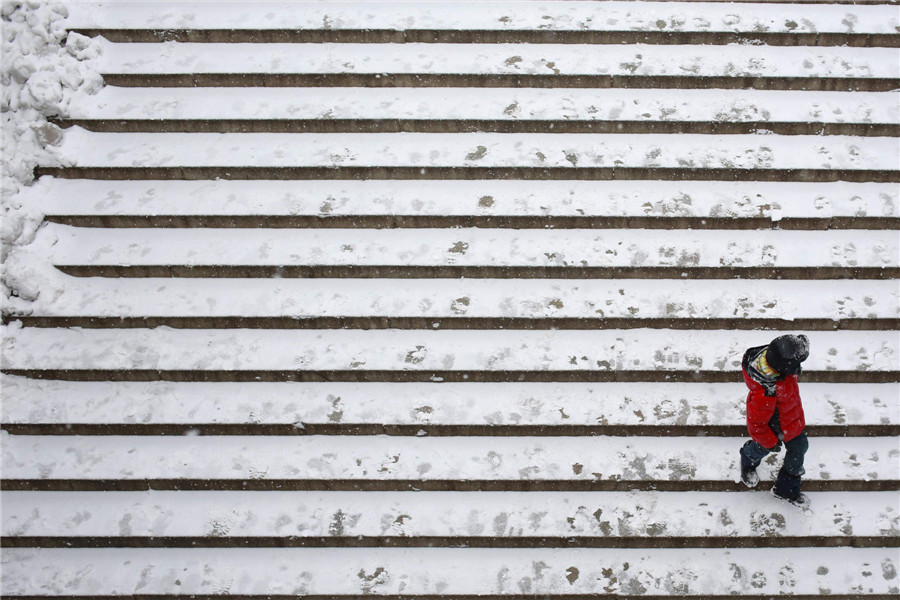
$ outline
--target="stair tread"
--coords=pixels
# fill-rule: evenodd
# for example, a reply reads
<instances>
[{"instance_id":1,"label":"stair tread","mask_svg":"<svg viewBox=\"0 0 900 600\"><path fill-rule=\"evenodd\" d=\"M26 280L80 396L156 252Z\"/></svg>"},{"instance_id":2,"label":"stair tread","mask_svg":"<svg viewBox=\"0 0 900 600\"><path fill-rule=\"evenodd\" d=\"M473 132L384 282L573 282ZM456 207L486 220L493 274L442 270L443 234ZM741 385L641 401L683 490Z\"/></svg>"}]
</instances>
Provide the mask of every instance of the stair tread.
<instances>
[{"instance_id":1,"label":"stair tread","mask_svg":"<svg viewBox=\"0 0 900 600\"><path fill-rule=\"evenodd\" d=\"M896 139L890 137L717 135L681 134L673 141L671 134L624 136L613 134L509 134L487 133L440 134L416 133L316 134L266 133L137 133L127 134L91 132L76 126L67 130L57 151L62 165L80 167L327 167L417 167L515 167L567 169L574 173L583 168L716 169L753 170L787 169L896 170L900 155Z\"/></svg>"},{"instance_id":2,"label":"stair tread","mask_svg":"<svg viewBox=\"0 0 900 600\"><path fill-rule=\"evenodd\" d=\"M72 179L42 178L24 192L46 215L309 215L320 216L412 215L431 216L456 215L499 216L600 216L762 218L777 222L778 218L900 217L900 191L895 183L710 182L706 181L484 181L438 180L410 182L382 181L304 181L302 186L286 181L103 181Z\"/></svg>"},{"instance_id":3,"label":"stair tread","mask_svg":"<svg viewBox=\"0 0 900 600\"><path fill-rule=\"evenodd\" d=\"M108 86L70 107L65 117L75 119L237 119L242 120L265 119L456 119L469 120L486 119L506 121L539 120L639 121L648 123L677 121L747 122L896 123L898 116L896 94L889 92L829 92L745 90L669 90L663 95L657 90L635 89L507 89L375 88L360 96L345 88L313 88L301 94L290 88L127 88Z\"/></svg>"},{"instance_id":4,"label":"stair tread","mask_svg":"<svg viewBox=\"0 0 900 600\"><path fill-rule=\"evenodd\" d=\"M423 230L411 229L306 229L95 229L48 224L39 233L48 242L55 240L45 253L53 265L272 265L439 266L606 267L666 267L691 269L697 267L865 267L890 268L899 265L900 242L895 231L781 231L777 230L743 231L695 230L687 238L683 231L626 229L517 230L468 228Z\"/></svg>"},{"instance_id":5,"label":"stair tread","mask_svg":"<svg viewBox=\"0 0 900 600\"><path fill-rule=\"evenodd\" d=\"M274 593L278 599L310 594L393 594L474 595L523 593L592 594L631 593L677 596L743 593L754 597L761 594L804 594L816 598L825 586L832 594L895 593L896 548L793 548L788 554L766 549L705 550L689 549L530 550L514 549L477 550L445 548L421 549L175 549L4 549L5 594L45 594L49 591L68 594L256 594L261 598Z\"/></svg>"},{"instance_id":6,"label":"stair tread","mask_svg":"<svg viewBox=\"0 0 900 600\"><path fill-rule=\"evenodd\" d=\"M433 2L423 6L398 2L380 3L378 10L373 10L364 2L346 2L324 6L308 3L302 10L278 9L277 3L268 3L274 9L265 12L241 3L230 3L217 6L199 4L170 11L153 3L123 7L113 3L79 2L69 7L69 28L192 29L320 29L324 26L328 29L437 29L589 31L697 31L807 33L827 32L846 33L896 33L897 16L893 6L848 6L817 4L814 10L802 3L754 4L675 2L659 3L650 10L635 10L632 2L605 2L599 7L575 2L535 5L526 2L490 4L479 2Z\"/></svg>"},{"instance_id":7,"label":"stair tread","mask_svg":"<svg viewBox=\"0 0 900 600\"><path fill-rule=\"evenodd\" d=\"M745 394L741 383L442 383L345 383L81 382L36 380L4 375L3 424L237 424L395 424L405 426L482 425L513 426L580 426L593 425L666 427L743 426ZM900 391L900 384L834 384L802 382L802 395L811 399L804 407L807 424L833 426L900 425L900 407L894 400Z\"/></svg>"},{"instance_id":8,"label":"stair tread","mask_svg":"<svg viewBox=\"0 0 900 600\"><path fill-rule=\"evenodd\" d=\"M279 73L462 74L494 74L551 76L580 75L744 77L778 77L897 78L900 73L895 48L805 47L786 47L747 45L708 46L674 45L658 46L642 44L604 45L600 54L597 45L543 44L331 44L175 43L162 45L153 43L115 43L101 38L97 41L102 52L96 60L96 69L104 75L119 74Z\"/></svg>"},{"instance_id":9,"label":"stair tread","mask_svg":"<svg viewBox=\"0 0 900 600\"><path fill-rule=\"evenodd\" d=\"M579 538L597 536L617 538L646 537L649 545L662 538L822 536L827 537L864 536L898 537L898 516L896 492L810 492L811 508L802 512L767 494L718 492L683 494L652 492L611 492L607 493L501 492L421 492L414 495L401 492L180 492L157 491L151 494L140 492L3 492L3 536L106 537L185 537L214 538L254 537L299 538L333 537L335 545L350 537L467 537L502 538L542 537Z\"/></svg>"},{"instance_id":10,"label":"stair tread","mask_svg":"<svg viewBox=\"0 0 900 600\"><path fill-rule=\"evenodd\" d=\"M504 320L626 319L638 322L650 319L672 321L677 319L763 322L768 319L798 320L829 319L823 326L839 328L842 320L900 319L896 281L886 280L859 281L845 280L821 281L774 280L763 283L753 280L722 280L711 286L710 280L535 280L526 287L513 279L409 279L399 286L385 280L325 279L73 278L50 275L58 290L51 298L44 294L30 304L26 317L80 317L273 318L315 319L320 317L356 319L365 318L434 319L439 328L441 319L495 319L501 327Z\"/></svg>"},{"instance_id":11,"label":"stair tread","mask_svg":"<svg viewBox=\"0 0 900 600\"><path fill-rule=\"evenodd\" d=\"M4 325L4 369L143 370L231 371L360 371L391 371L429 373L443 371L534 372L563 370L583 373L645 371L698 373L704 371L725 373L739 371L742 354L749 345L769 343L772 332L712 331L636 330L554 331L475 330L471 331L331 330L190 330L165 328L151 329L58 329L24 328ZM889 373L898 371L897 332L883 331L808 332L813 352L803 368L808 371L827 371Z\"/></svg>"},{"instance_id":12,"label":"stair tread","mask_svg":"<svg viewBox=\"0 0 900 600\"><path fill-rule=\"evenodd\" d=\"M8 435L3 448L4 480L171 480L281 481L286 480L422 481L435 480L672 482L737 481L739 474L738 450L746 438L678 437L504 437L276 436L50 436ZM864 480L868 482L900 479L900 456L895 437L815 438L810 441L816 452L807 459L805 481ZM758 469L762 480L773 479L783 456L774 455Z\"/></svg>"}]
</instances>

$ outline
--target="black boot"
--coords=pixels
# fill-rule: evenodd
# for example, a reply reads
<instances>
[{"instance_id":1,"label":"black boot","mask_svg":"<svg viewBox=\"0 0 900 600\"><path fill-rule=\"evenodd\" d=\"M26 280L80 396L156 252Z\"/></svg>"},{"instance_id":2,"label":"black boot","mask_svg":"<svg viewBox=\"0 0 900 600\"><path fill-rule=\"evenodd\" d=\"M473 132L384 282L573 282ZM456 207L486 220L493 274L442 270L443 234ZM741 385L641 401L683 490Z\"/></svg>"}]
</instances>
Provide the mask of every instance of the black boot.
<instances>
[{"instance_id":1,"label":"black boot","mask_svg":"<svg viewBox=\"0 0 900 600\"><path fill-rule=\"evenodd\" d=\"M810 503L809 498L801 492L801 477L789 474L782 468L779 472L775 485L772 490L772 494L778 498L782 499L802 508L808 507Z\"/></svg>"},{"instance_id":2,"label":"black boot","mask_svg":"<svg viewBox=\"0 0 900 600\"><path fill-rule=\"evenodd\" d=\"M756 471L756 465L753 465L749 458L744 455L744 450L753 442L748 441L742 447L739 453L740 457L741 473L741 480L748 488L755 488L759 482L759 477Z\"/></svg>"},{"instance_id":3,"label":"black boot","mask_svg":"<svg viewBox=\"0 0 900 600\"><path fill-rule=\"evenodd\" d=\"M741 465L741 480L748 488L755 488L759 482L759 477L756 471L756 468L746 463L742 456Z\"/></svg>"}]
</instances>

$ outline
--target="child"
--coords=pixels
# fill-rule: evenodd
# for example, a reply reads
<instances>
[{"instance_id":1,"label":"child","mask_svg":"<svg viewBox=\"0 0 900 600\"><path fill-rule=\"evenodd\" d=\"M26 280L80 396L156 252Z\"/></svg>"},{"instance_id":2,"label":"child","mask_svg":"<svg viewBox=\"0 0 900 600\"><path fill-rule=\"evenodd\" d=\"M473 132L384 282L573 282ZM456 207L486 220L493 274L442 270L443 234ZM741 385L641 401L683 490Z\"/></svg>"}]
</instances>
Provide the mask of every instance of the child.
<instances>
[{"instance_id":1,"label":"child","mask_svg":"<svg viewBox=\"0 0 900 600\"><path fill-rule=\"evenodd\" d=\"M741 463L741 481L750 488L755 487L760 481L755 469L769 452L779 452L783 441L787 451L784 462L772 491L775 496L800 506L808 506L808 497L801 493L801 477L805 472L803 465L808 443L804 429L805 421L797 379L802 363L809 356L809 341L805 335L783 335L773 340L769 345L750 348L743 354L742 367L745 382L749 389L746 404L747 427L752 440L745 443L740 451Z\"/></svg>"}]
</instances>

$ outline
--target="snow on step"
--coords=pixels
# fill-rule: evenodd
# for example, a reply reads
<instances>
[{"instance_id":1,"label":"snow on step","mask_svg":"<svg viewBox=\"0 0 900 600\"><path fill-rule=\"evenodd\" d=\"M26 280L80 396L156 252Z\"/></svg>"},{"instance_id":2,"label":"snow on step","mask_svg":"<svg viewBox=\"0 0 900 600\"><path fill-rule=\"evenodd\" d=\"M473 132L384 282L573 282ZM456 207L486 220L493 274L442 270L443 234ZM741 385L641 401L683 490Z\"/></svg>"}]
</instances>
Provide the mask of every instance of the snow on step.
<instances>
[{"instance_id":1,"label":"snow on step","mask_svg":"<svg viewBox=\"0 0 900 600\"><path fill-rule=\"evenodd\" d=\"M745 438L679 437L491 437L293 436L49 436L10 435L3 433L3 468L5 480L188 480L269 481L273 480L480 481L542 481L601 482L736 481L739 475L739 449ZM813 481L844 480L900 480L900 451L894 437L835 438L817 437L811 440L804 479ZM759 469L761 479L774 480L782 457L773 455Z\"/></svg>"},{"instance_id":2,"label":"snow on step","mask_svg":"<svg viewBox=\"0 0 900 600\"><path fill-rule=\"evenodd\" d=\"M895 280L854 281L722 280L711 286L708 280L534 280L524 287L520 281L508 279L410 279L397 286L396 281L373 279L304 279L100 278L72 278L60 274L52 280L58 286L54 294L42 294L29 306L27 316L156 317L373 317L574 319L811 319L900 319L900 291Z\"/></svg>"},{"instance_id":3,"label":"snow on step","mask_svg":"<svg viewBox=\"0 0 900 600\"><path fill-rule=\"evenodd\" d=\"M337 383L87 382L42 380L3 376L2 423L191 424L297 424L500 425L639 425L662 426L744 425L745 391L741 384L657 383L441 383ZM900 384L823 384L802 382L806 421L810 425L900 425Z\"/></svg>"},{"instance_id":4,"label":"snow on step","mask_svg":"<svg viewBox=\"0 0 900 600\"><path fill-rule=\"evenodd\" d=\"M523 44L454 44L262 43L112 43L100 37L98 43L101 53L95 62L97 70L105 75L114 74L283 73L452 74L664 76L892 78L900 77L900 69L894 48L804 47L784 47L749 45L704 46L627 44L623 45Z\"/></svg>"},{"instance_id":5,"label":"snow on step","mask_svg":"<svg viewBox=\"0 0 900 600\"><path fill-rule=\"evenodd\" d=\"M483 330L459 331L395 330L260 330L238 329L202 330L168 329L26 329L15 323L3 328L3 369L51 369L247 371L388 370L423 372L452 370L523 371L571 370L582 371L736 371L748 345L769 343L772 332L649 330L543 331ZM804 366L807 371L899 371L897 332L885 331L809 332L812 354Z\"/></svg>"},{"instance_id":6,"label":"snow on step","mask_svg":"<svg viewBox=\"0 0 900 600\"><path fill-rule=\"evenodd\" d=\"M705 550L701 549L642 550L626 549L427 549L354 548L346 549L299 548L283 549L5 549L4 554L4 593L9 594L121 595L132 594L289 594L293 595L428 594L454 595L515 594L606 594L683 596L789 594L897 593L897 549L799 548L783 553L766 549Z\"/></svg>"},{"instance_id":7,"label":"snow on step","mask_svg":"<svg viewBox=\"0 0 900 600\"><path fill-rule=\"evenodd\" d=\"M338 544L341 538L390 536L479 537L541 537L576 538L594 536L609 538L634 537L685 537L884 536L886 542L898 536L900 517L896 492L810 492L811 510L801 512L766 493L699 492L691 494L648 492L571 493L541 492L423 492L412 494L405 492L208 492L4 492L2 499L3 536L128 537L331 537Z\"/></svg>"},{"instance_id":8,"label":"snow on step","mask_svg":"<svg viewBox=\"0 0 900 600\"><path fill-rule=\"evenodd\" d=\"M520 230L467 228L451 229L301 229L95 229L49 224L40 231L47 241L56 240L47 257L54 265L425 265L555 267L826 267L896 267L900 262L900 243L896 231L880 230L791 231L787 230L740 231L694 230L686 237L684 231L625 229Z\"/></svg>"},{"instance_id":9,"label":"snow on step","mask_svg":"<svg viewBox=\"0 0 900 600\"><path fill-rule=\"evenodd\" d=\"M895 137L715 135L683 134L675 136L663 134L622 135L614 134L513 134L479 133L445 134L413 133L343 133L339 134L219 133L98 133L74 127L66 131L58 151L62 164L81 167L234 167L501 167L566 168L576 172L578 168L672 168L897 170L900 153Z\"/></svg>"},{"instance_id":10,"label":"snow on step","mask_svg":"<svg viewBox=\"0 0 900 600\"><path fill-rule=\"evenodd\" d=\"M298 215L339 216L349 215L610 216L772 218L828 218L836 216L897 217L900 212L900 191L894 183L849 183L662 181L493 181L432 180L414 181L304 181L302 185L289 181L99 181L43 177L23 192L47 215Z\"/></svg>"},{"instance_id":11,"label":"snow on step","mask_svg":"<svg viewBox=\"0 0 900 600\"><path fill-rule=\"evenodd\" d=\"M114 2L79 2L68 5L70 28L179 29L322 29L364 29L514 30L533 29L555 31L662 31L808 33L896 33L898 18L893 6L860 6L816 5L813 11L802 3L756 4L673 2L647 4L636 10L632 2L605 2L601 5L572 2L541 3L521 2L484 3L486 2L431 2L426 5L401 2L379 2L376 8L368 2L345 2L322 5L314 2L286 3L279 9L278 3L268 2L266 12L245 2L185 5L172 10L167 5L151 2L121 4Z\"/></svg>"},{"instance_id":12,"label":"snow on step","mask_svg":"<svg viewBox=\"0 0 900 600\"><path fill-rule=\"evenodd\" d=\"M372 88L361 94L349 88L304 89L301 93L295 88L127 88L107 86L97 94L83 98L69 108L67 118L82 119L470 119L529 120L662 121L882 123L896 123L898 118L896 93L736 90L668 90L663 94L658 90L636 89L510 89Z\"/></svg>"}]
</instances>

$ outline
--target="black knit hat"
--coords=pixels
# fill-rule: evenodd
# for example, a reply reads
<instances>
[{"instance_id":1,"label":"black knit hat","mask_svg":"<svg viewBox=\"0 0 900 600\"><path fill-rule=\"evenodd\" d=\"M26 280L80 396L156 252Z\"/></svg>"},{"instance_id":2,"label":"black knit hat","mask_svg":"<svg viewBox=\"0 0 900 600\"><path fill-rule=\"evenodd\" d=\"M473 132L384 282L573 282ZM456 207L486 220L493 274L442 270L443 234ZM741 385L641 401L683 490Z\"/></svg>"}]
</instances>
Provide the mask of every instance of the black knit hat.
<instances>
[{"instance_id":1,"label":"black knit hat","mask_svg":"<svg viewBox=\"0 0 900 600\"><path fill-rule=\"evenodd\" d=\"M777 337L769 344L765 359L771 367L783 375L794 375L801 372L801 363L809 357L809 341L805 335L789 335Z\"/></svg>"}]
</instances>

